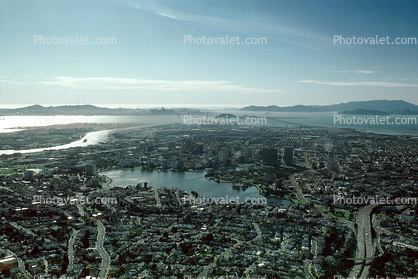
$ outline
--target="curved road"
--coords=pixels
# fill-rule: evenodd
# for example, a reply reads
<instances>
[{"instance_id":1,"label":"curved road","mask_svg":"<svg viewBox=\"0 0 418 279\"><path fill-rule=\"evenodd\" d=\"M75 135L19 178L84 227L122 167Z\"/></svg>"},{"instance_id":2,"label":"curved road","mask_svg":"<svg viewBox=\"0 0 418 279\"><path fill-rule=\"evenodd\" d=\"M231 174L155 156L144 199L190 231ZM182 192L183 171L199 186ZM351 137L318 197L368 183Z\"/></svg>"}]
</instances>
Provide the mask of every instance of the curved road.
<instances>
[{"instance_id":1,"label":"curved road","mask_svg":"<svg viewBox=\"0 0 418 279\"><path fill-rule=\"evenodd\" d=\"M105 250L103 246L105 234L105 228L101 221L97 219L98 233L97 238L96 247L99 252L102 259L99 276L100 279L105 279L110 268L110 261L111 263L110 257L106 250Z\"/></svg>"},{"instance_id":2,"label":"curved road","mask_svg":"<svg viewBox=\"0 0 418 279\"><path fill-rule=\"evenodd\" d=\"M80 231L73 229L72 235L71 236L69 240L68 248L68 252L69 264L67 268L67 273L69 273L73 271L74 253L74 244L75 238L77 234Z\"/></svg>"}]
</instances>

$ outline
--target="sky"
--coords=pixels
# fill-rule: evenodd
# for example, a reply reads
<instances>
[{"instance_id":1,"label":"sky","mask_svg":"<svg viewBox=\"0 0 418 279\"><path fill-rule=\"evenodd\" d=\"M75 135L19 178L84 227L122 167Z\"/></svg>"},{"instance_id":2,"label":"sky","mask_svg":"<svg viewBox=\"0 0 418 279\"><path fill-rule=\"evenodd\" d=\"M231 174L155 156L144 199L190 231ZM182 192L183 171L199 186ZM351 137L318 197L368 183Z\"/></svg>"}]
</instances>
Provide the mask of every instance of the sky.
<instances>
[{"instance_id":1,"label":"sky","mask_svg":"<svg viewBox=\"0 0 418 279\"><path fill-rule=\"evenodd\" d=\"M240 106L253 105L324 105L367 100L403 100L418 105L417 44L418 34L418 1L302 1L298 0L264 1L231 0L219 1L130 0L38 1L2 0L0 4L0 105L17 104L116 104L137 105L167 104ZM396 44L395 38L410 38L410 44ZM372 44L376 37L380 44Z\"/></svg>"}]
</instances>

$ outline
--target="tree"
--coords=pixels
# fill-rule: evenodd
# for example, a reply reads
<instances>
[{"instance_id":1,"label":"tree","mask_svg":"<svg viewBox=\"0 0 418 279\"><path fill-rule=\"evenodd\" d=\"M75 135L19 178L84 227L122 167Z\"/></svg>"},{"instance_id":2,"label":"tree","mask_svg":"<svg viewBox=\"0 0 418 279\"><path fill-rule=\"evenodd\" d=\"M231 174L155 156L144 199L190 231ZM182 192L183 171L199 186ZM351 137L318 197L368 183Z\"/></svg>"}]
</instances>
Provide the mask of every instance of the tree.
<instances>
[{"instance_id":1,"label":"tree","mask_svg":"<svg viewBox=\"0 0 418 279\"><path fill-rule=\"evenodd\" d=\"M157 265L154 263L153 262L150 266L150 269L153 271L151 272L155 272L157 268Z\"/></svg>"},{"instance_id":2,"label":"tree","mask_svg":"<svg viewBox=\"0 0 418 279\"><path fill-rule=\"evenodd\" d=\"M88 230L87 229L84 235L81 240L82 244L83 244L83 248L88 248L89 246L89 241L90 231Z\"/></svg>"},{"instance_id":3,"label":"tree","mask_svg":"<svg viewBox=\"0 0 418 279\"><path fill-rule=\"evenodd\" d=\"M40 253L40 250L38 245L36 245L33 250L32 253L32 254L37 255Z\"/></svg>"},{"instance_id":4,"label":"tree","mask_svg":"<svg viewBox=\"0 0 418 279\"><path fill-rule=\"evenodd\" d=\"M61 268L62 266L61 270L61 274L65 274L68 266L68 262L67 261L63 259L62 261L61 259Z\"/></svg>"}]
</instances>

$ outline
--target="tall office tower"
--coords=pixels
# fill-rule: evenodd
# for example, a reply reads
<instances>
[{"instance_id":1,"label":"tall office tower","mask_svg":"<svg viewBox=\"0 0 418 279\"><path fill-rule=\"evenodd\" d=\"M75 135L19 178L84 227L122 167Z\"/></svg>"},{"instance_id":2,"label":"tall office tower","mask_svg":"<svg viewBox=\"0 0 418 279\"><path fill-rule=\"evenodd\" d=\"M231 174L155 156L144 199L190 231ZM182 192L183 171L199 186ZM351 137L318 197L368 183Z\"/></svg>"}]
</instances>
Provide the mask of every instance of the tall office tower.
<instances>
[{"instance_id":1,"label":"tall office tower","mask_svg":"<svg viewBox=\"0 0 418 279\"><path fill-rule=\"evenodd\" d=\"M33 177L34 171L30 170L26 170L24 173L24 180L29 181L33 180L35 178Z\"/></svg>"},{"instance_id":2,"label":"tall office tower","mask_svg":"<svg viewBox=\"0 0 418 279\"><path fill-rule=\"evenodd\" d=\"M267 167L266 170L266 181L270 182L274 181L274 168L272 167Z\"/></svg>"},{"instance_id":3,"label":"tall office tower","mask_svg":"<svg viewBox=\"0 0 418 279\"><path fill-rule=\"evenodd\" d=\"M96 175L96 165L94 164L88 164L85 166L86 172L86 174L90 176L92 176Z\"/></svg>"},{"instance_id":4,"label":"tall office tower","mask_svg":"<svg viewBox=\"0 0 418 279\"><path fill-rule=\"evenodd\" d=\"M222 161L226 161L228 159L229 155L229 151L228 147L222 147L221 150L221 159Z\"/></svg>"},{"instance_id":5,"label":"tall office tower","mask_svg":"<svg viewBox=\"0 0 418 279\"><path fill-rule=\"evenodd\" d=\"M284 160L285 164L289 165L293 164L293 147L285 147L284 158Z\"/></svg>"},{"instance_id":6,"label":"tall office tower","mask_svg":"<svg viewBox=\"0 0 418 279\"><path fill-rule=\"evenodd\" d=\"M273 148L274 149L263 148L262 153L263 164L273 166L277 166L278 164L278 154L277 150Z\"/></svg>"},{"instance_id":7,"label":"tall office tower","mask_svg":"<svg viewBox=\"0 0 418 279\"><path fill-rule=\"evenodd\" d=\"M250 159L254 159L255 157L255 147L248 147L247 150L247 157Z\"/></svg>"}]
</instances>

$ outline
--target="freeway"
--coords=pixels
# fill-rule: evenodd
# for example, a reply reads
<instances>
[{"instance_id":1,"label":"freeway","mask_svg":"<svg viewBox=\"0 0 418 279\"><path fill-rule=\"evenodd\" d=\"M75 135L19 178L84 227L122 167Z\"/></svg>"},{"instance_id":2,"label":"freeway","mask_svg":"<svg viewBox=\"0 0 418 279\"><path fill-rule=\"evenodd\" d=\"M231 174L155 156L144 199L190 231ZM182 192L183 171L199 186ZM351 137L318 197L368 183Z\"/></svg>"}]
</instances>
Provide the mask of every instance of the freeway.
<instances>
[{"instance_id":1,"label":"freeway","mask_svg":"<svg viewBox=\"0 0 418 279\"><path fill-rule=\"evenodd\" d=\"M110 261L111 263L110 257L108 253L104 248L103 246L105 234L105 228L101 221L97 219L98 232L97 236L96 247L100 254L102 260L101 263L100 269L99 278L106 278L108 272L110 268Z\"/></svg>"},{"instance_id":2,"label":"freeway","mask_svg":"<svg viewBox=\"0 0 418 279\"><path fill-rule=\"evenodd\" d=\"M312 202L307 199L305 197L302 192L302 190L300 186L296 181L293 175L292 174L289 178L297 193L297 198L304 203L308 204L312 204L310 203Z\"/></svg>"},{"instance_id":3,"label":"freeway","mask_svg":"<svg viewBox=\"0 0 418 279\"><path fill-rule=\"evenodd\" d=\"M357 245L357 249L355 266L354 266L349 275L350 278L367 278L369 271L370 264L371 260L374 256L374 247L372 238L371 223L370 217L371 211L378 205L368 205L358 210L357 221L358 226Z\"/></svg>"},{"instance_id":4,"label":"freeway","mask_svg":"<svg viewBox=\"0 0 418 279\"><path fill-rule=\"evenodd\" d=\"M364 220L365 244L366 254L366 258L370 258L374 257L374 252L375 252L373 243L371 227L371 220L370 218L372 210L378 205L367 205L363 215ZM362 273L360 276L362 278L367 278L369 274L369 271L371 260L366 260L365 263Z\"/></svg>"}]
</instances>

